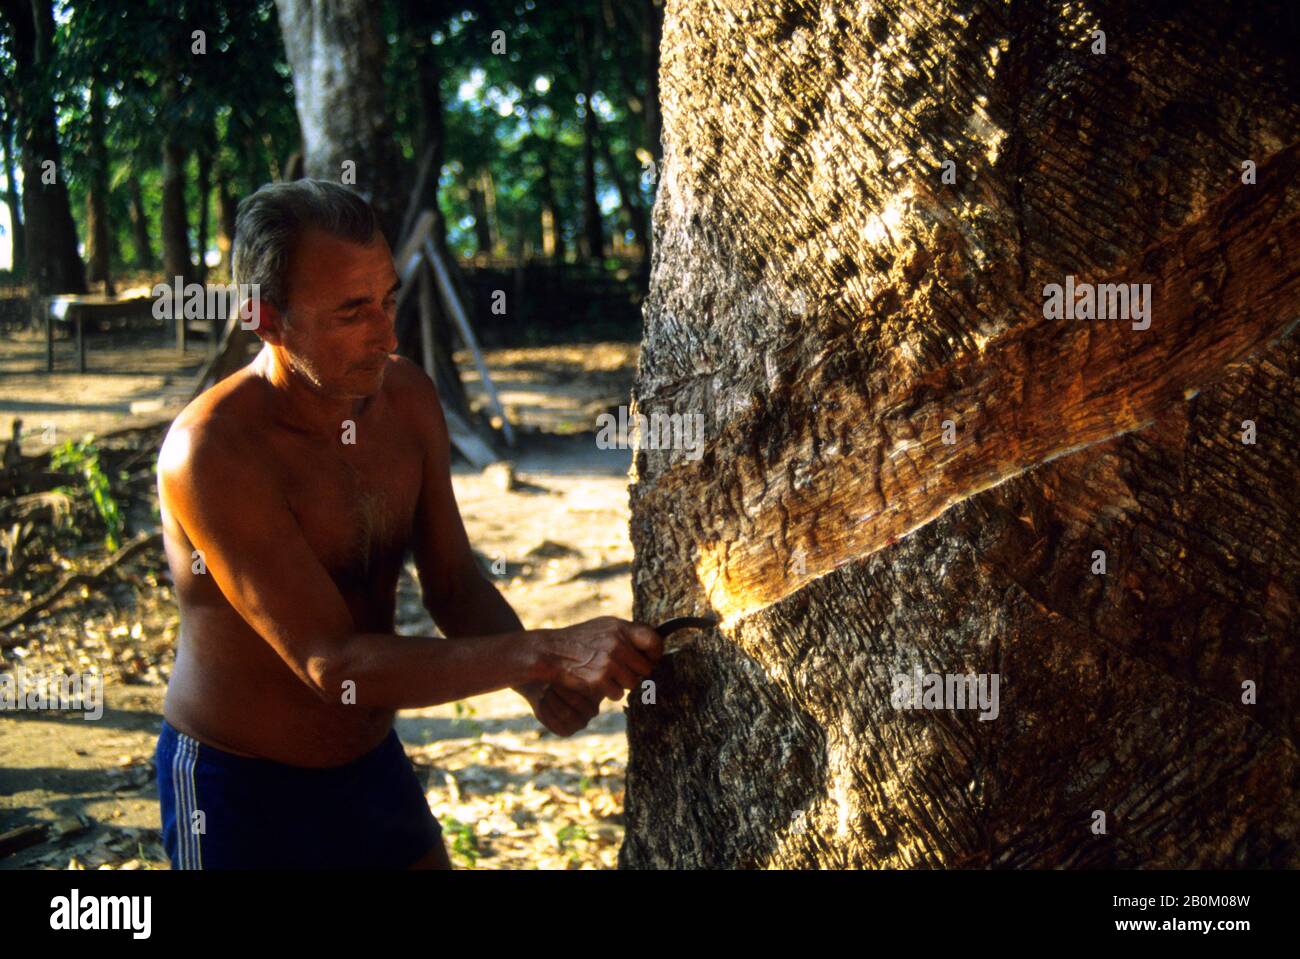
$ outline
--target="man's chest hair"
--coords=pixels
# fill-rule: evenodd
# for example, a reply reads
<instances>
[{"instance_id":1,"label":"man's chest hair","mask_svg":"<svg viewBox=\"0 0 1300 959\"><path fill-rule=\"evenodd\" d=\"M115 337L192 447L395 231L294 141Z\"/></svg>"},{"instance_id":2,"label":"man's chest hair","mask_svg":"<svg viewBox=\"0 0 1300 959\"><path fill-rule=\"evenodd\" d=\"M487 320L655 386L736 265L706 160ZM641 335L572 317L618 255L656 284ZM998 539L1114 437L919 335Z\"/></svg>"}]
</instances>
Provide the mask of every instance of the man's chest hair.
<instances>
[{"instance_id":1,"label":"man's chest hair","mask_svg":"<svg viewBox=\"0 0 1300 959\"><path fill-rule=\"evenodd\" d=\"M406 544L397 542L400 538L400 529L394 521L390 500L396 497L392 490L386 496L384 491L368 484L364 476L352 464L344 462L350 475L351 487L355 495L355 507L353 522L357 530L355 558L361 567L363 574L369 574L377 552L399 546L404 549Z\"/></svg>"},{"instance_id":2,"label":"man's chest hair","mask_svg":"<svg viewBox=\"0 0 1300 959\"><path fill-rule=\"evenodd\" d=\"M419 465L389 451L379 455L365 455L365 451L323 452L300 458L289 467L286 483L286 499L317 558L332 572L367 577L401 557L409 547L419 488Z\"/></svg>"}]
</instances>

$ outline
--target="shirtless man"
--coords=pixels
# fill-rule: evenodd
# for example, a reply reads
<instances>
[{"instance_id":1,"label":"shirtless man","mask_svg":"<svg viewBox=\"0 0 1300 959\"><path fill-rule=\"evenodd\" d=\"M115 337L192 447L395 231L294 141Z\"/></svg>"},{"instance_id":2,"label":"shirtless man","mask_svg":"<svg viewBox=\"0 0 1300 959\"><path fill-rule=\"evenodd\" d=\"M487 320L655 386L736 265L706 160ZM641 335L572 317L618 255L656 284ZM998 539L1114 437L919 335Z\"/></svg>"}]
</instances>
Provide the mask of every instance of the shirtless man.
<instances>
[{"instance_id":1,"label":"shirtless man","mask_svg":"<svg viewBox=\"0 0 1300 959\"><path fill-rule=\"evenodd\" d=\"M446 703L509 687L526 697L540 723L561 736L575 733L597 713L602 698L619 699L649 674L662 654L662 639L648 626L606 617L561 629L527 630L473 559L450 482L448 437L435 386L420 368L393 354L398 274L369 204L341 186L321 180L266 185L239 206L234 253L236 282L257 285L256 314L263 348L254 361L196 398L176 419L159 454L159 489L166 550L180 605L181 635L165 702L157 759L165 845L175 868L270 867L450 867L440 830L393 728L395 710ZM414 554L425 606L447 639L394 635L395 589L407 551Z\"/></svg>"}]
</instances>

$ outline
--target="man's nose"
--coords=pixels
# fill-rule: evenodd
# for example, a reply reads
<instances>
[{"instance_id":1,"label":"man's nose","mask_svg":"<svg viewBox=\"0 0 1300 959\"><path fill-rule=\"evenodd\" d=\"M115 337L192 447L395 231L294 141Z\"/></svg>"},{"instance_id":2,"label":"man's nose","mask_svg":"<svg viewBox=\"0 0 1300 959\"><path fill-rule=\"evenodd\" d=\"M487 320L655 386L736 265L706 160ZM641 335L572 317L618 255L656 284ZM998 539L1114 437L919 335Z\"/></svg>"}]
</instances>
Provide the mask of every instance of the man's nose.
<instances>
[{"instance_id":1,"label":"man's nose","mask_svg":"<svg viewBox=\"0 0 1300 959\"><path fill-rule=\"evenodd\" d=\"M396 350L398 343L395 331L395 318L389 316L386 310L378 309L374 320L376 343L376 349L390 354Z\"/></svg>"},{"instance_id":2,"label":"man's nose","mask_svg":"<svg viewBox=\"0 0 1300 959\"><path fill-rule=\"evenodd\" d=\"M395 332L395 323L391 320L386 320L384 325L385 335L382 348L385 353L392 353L397 349L398 341Z\"/></svg>"}]
</instances>

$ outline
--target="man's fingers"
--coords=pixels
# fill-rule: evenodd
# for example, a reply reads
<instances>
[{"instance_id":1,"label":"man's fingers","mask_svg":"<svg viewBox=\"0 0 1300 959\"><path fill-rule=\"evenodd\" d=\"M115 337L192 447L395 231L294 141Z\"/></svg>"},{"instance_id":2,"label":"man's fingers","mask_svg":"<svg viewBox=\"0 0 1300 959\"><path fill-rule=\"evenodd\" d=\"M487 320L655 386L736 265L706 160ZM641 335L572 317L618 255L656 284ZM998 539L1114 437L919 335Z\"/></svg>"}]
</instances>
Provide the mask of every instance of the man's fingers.
<instances>
[{"instance_id":1,"label":"man's fingers","mask_svg":"<svg viewBox=\"0 0 1300 959\"><path fill-rule=\"evenodd\" d=\"M584 727L600 712L600 699L593 700L586 696L578 694L568 690L562 690L556 687L554 695L564 700L566 704L572 712L580 721L580 728Z\"/></svg>"},{"instance_id":2,"label":"man's fingers","mask_svg":"<svg viewBox=\"0 0 1300 959\"><path fill-rule=\"evenodd\" d=\"M663 640L653 628L645 624L625 621L621 626L621 632L631 645L641 652L653 662L657 662L661 658L663 651Z\"/></svg>"},{"instance_id":3,"label":"man's fingers","mask_svg":"<svg viewBox=\"0 0 1300 959\"><path fill-rule=\"evenodd\" d=\"M545 710L548 715L561 720L567 725L577 724L579 728L586 723L579 710L574 708L565 698L561 696L556 688L552 686L548 689L539 702L539 707Z\"/></svg>"},{"instance_id":4,"label":"man's fingers","mask_svg":"<svg viewBox=\"0 0 1300 959\"><path fill-rule=\"evenodd\" d=\"M542 723L546 729L558 736L567 737L585 727L586 723L578 719L570 712L562 712L555 701L551 701L537 710L537 717Z\"/></svg>"},{"instance_id":5,"label":"man's fingers","mask_svg":"<svg viewBox=\"0 0 1300 959\"><path fill-rule=\"evenodd\" d=\"M594 698L562 687L552 686L551 689L554 695L563 701L577 714L585 720L589 720L599 712L601 700L598 696Z\"/></svg>"},{"instance_id":6,"label":"man's fingers","mask_svg":"<svg viewBox=\"0 0 1300 959\"><path fill-rule=\"evenodd\" d=\"M620 645L614 654L617 660L630 669L640 678L648 677L653 671L655 665L634 646L625 643Z\"/></svg>"},{"instance_id":7,"label":"man's fingers","mask_svg":"<svg viewBox=\"0 0 1300 959\"><path fill-rule=\"evenodd\" d=\"M639 687L639 678L633 671L616 659L612 659L609 668L609 673L613 680L618 683L621 688L617 698L621 699L624 691Z\"/></svg>"}]
</instances>

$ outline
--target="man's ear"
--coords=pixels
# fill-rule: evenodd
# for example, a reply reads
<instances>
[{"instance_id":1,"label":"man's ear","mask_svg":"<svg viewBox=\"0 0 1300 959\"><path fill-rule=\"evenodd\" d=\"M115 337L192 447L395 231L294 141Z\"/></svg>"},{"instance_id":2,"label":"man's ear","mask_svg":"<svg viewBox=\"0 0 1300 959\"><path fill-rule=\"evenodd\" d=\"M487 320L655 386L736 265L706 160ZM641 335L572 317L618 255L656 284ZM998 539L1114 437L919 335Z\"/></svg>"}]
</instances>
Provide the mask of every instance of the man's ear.
<instances>
[{"instance_id":1,"label":"man's ear","mask_svg":"<svg viewBox=\"0 0 1300 959\"><path fill-rule=\"evenodd\" d=\"M249 297L242 302L240 315L241 321L245 328L251 329L265 342L275 345L282 344L284 320L283 314L272 302L260 297Z\"/></svg>"}]
</instances>

